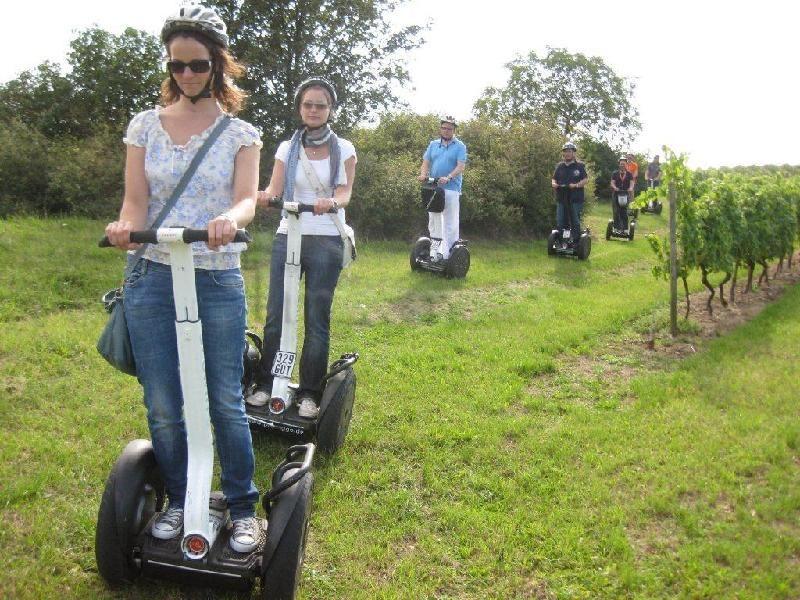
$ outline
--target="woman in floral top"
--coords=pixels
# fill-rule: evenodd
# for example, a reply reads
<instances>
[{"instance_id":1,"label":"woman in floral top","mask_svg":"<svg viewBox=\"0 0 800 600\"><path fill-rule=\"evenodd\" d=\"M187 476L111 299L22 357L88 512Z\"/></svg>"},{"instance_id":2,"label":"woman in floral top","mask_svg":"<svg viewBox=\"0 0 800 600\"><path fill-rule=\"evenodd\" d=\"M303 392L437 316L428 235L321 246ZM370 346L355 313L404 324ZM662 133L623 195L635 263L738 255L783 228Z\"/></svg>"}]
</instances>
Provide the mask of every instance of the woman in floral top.
<instances>
[{"instance_id":1,"label":"woman in floral top","mask_svg":"<svg viewBox=\"0 0 800 600\"><path fill-rule=\"evenodd\" d=\"M254 461L252 442L245 414L241 386L246 319L246 304L239 258L246 245L232 242L236 229L249 223L254 216L261 140L254 126L233 118L210 149L161 226L181 226L208 229L209 243L194 243L196 285L199 314L202 324L210 412L221 469L221 481L234 525L230 547L239 552L253 551L259 540L260 528L254 517L258 491L253 483ZM143 112L133 117L124 140L127 145L124 200L118 220L108 224L106 232L112 243L131 254L138 246L129 242L129 232L151 227L191 161L219 121L240 109L245 94L232 83L243 71L229 53L225 25L212 9L189 5L167 20L161 33L169 58L169 76L162 85L162 107ZM175 314L169 254L154 243L131 268L124 287L124 306L156 458L166 485L170 506L153 525L152 534L159 539L171 539L181 534L186 490L187 445L174 322Z\"/></svg>"}]
</instances>

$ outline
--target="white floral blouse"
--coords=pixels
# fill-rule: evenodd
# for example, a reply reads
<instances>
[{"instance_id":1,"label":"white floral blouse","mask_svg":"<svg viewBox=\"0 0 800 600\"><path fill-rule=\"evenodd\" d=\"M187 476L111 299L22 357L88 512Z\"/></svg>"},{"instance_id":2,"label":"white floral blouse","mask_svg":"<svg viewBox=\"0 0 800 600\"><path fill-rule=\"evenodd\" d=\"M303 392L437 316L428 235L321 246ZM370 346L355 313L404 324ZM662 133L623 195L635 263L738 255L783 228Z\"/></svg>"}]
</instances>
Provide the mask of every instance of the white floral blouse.
<instances>
[{"instance_id":1,"label":"white floral blouse","mask_svg":"<svg viewBox=\"0 0 800 600\"><path fill-rule=\"evenodd\" d=\"M252 125L235 117L214 143L199 165L183 193L162 223L161 227L178 226L206 229L208 222L230 208L233 202L234 160L240 148L253 145L262 146L259 133ZM194 156L223 116L219 117L210 127L200 134L192 136L184 146L174 144L161 124L159 107L138 114L130 121L124 143L145 148L145 171L150 193L147 220L148 226L154 222ZM240 264L239 255L248 246L243 243L232 243L222 247L217 251L211 251L205 243L194 243L195 268L216 270L238 268ZM144 258L169 265L169 254L155 245L149 245L144 253Z\"/></svg>"}]
</instances>

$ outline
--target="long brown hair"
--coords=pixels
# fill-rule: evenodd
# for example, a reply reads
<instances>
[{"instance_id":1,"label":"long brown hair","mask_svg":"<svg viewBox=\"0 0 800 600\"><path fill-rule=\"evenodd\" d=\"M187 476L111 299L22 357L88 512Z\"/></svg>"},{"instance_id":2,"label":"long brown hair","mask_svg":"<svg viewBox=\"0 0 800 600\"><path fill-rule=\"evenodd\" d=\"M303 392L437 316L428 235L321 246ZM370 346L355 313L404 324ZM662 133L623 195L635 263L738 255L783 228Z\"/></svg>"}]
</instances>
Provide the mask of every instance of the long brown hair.
<instances>
[{"instance_id":1,"label":"long brown hair","mask_svg":"<svg viewBox=\"0 0 800 600\"><path fill-rule=\"evenodd\" d=\"M212 95L221 105L224 111L231 114L236 114L241 110L247 95L242 89L235 85L233 80L245 74L245 67L237 62L227 49L213 42L201 34L190 31L181 31L170 37L165 44L168 52L170 43L175 37L180 36L191 38L203 44L209 51L212 62L211 91ZM169 76L161 83L161 99L162 105L167 106L178 101L181 94L179 87L173 77Z\"/></svg>"}]
</instances>

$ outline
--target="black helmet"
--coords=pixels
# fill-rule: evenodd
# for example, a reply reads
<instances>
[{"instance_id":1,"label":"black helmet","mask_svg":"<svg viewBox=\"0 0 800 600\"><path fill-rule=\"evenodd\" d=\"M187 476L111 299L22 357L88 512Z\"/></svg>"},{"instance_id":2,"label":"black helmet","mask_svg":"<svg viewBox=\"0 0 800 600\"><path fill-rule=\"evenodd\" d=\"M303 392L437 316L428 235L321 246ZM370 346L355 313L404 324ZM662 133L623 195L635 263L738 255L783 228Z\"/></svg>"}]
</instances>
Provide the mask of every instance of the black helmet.
<instances>
[{"instance_id":1,"label":"black helmet","mask_svg":"<svg viewBox=\"0 0 800 600\"><path fill-rule=\"evenodd\" d=\"M454 117L450 115L445 115L440 118L440 124L449 123L447 124L452 124L455 129L457 127L457 123Z\"/></svg>"},{"instance_id":2,"label":"black helmet","mask_svg":"<svg viewBox=\"0 0 800 600\"><path fill-rule=\"evenodd\" d=\"M165 44L172 35L179 32L198 32L226 49L229 41L225 24L219 16L213 9L198 5L181 6L175 14L167 18L161 32L161 40Z\"/></svg>"},{"instance_id":3,"label":"black helmet","mask_svg":"<svg viewBox=\"0 0 800 600\"><path fill-rule=\"evenodd\" d=\"M304 91L310 87L319 86L325 89L330 95L332 103L331 109L334 110L337 106L337 94L332 84L324 78L315 76L307 79L300 83L297 87L294 94L294 102L295 110L299 111L300 100Z\"/></svg>"},{"instance_id":4,"label":"black helmet","mask_svg":"<svg viewBox=\"0 0 800 600\"><path fill-rule=\"evenodd\" d=\"M562 151L567 150L577 151L577 148L574 143L570 142L566 142L562 147Z\"/></svg>"}]
</instances>

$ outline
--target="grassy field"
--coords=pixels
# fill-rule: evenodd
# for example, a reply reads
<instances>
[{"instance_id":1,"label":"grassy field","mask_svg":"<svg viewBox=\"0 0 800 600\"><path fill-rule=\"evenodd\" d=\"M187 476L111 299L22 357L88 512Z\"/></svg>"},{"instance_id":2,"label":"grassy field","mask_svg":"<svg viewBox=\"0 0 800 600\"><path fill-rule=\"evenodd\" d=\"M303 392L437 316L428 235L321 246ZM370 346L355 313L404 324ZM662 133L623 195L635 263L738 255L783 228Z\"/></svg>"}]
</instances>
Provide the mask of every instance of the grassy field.
<instances>
[{"instance_id":1,"label":"grassy field","mask_svg":"<svg viewBox=\"0 0 800 600\"><path fill-rule=\"evenodd\" d=\"M466 281L450 281L409 272L406 243L361 243L359 260L342 278L335 303L332 353L359 350L357 406L348 440L337 456L317 461L315 503L300 597L309 599L398 598L800 598L800 288L795 287L748 324L703 346L692 359L645 359L646 350L612 353L607 342L632 344L638 333L663 324L668 286L652 279L650 252L642 238L631 244L600 241L607 206L590 218L596 240L588 262L547 258L543 243L472 243L473 265ZM120 277L121 255L94 247L103 224L87 221L0 220L0 425L0 505L5 523L0 529L0 598L150 598L225 597L147 581L122 591L109 591L97 574L93 551L95 514L109 468L128 440L148 435L137 383L107 366L93 348L106 317L97 300ZM269 233L261 232L245 261L252 326L262 323ZM263 488L288 441L256 436L257 482ZM574 369L581 357L602 357L612 370ZM638 234L664 227L663 217L644 216Z\"/></svg>"}]
</instances>

